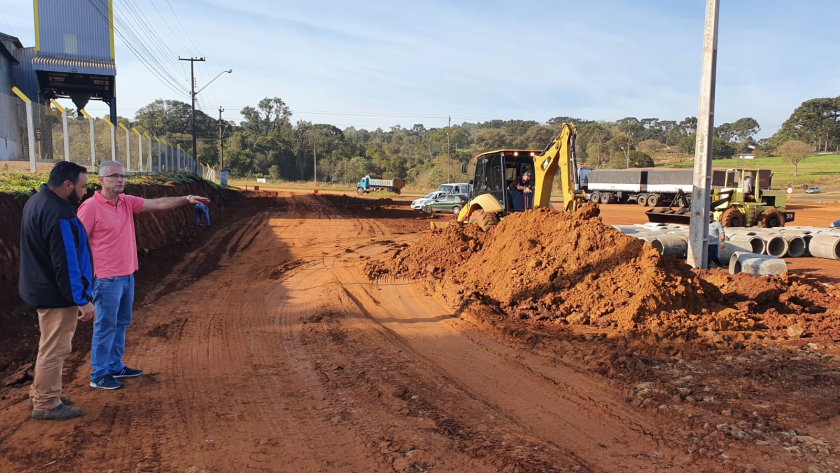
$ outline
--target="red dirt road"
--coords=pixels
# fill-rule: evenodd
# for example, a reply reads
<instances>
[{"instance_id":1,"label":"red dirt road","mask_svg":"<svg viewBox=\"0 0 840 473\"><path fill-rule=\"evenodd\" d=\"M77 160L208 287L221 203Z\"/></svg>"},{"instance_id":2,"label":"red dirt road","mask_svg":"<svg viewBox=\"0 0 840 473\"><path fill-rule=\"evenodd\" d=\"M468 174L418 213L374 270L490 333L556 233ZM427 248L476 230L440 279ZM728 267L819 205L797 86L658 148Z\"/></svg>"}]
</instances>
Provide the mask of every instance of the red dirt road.
<instances>
[{"instance_id":1,"label":"red dirt road","mask_svg":"<svg viewBox=\"0 0 840 473\"><path fill-rule=\"evenodd\" d=\"M25 387L5 391L0 403L0 471L509 471L745 471L745 465L764 471L807 470L807 464L831 467L787 451L773 442L755 443L719 433L708 411L685 403L675 410L640 407L628 399L627 380L595 374L587 365L599 340L582 336L554 343L465 314L459 318L422 283L386 278L371 283L361 271L366 261L400 245L415 242L428 226L426 218L404 210L350 204L340 197L283 194L282 204L222 229L137 302L125 359L128 365L146 370L142 378L126 380L126 388L108 393L88 388L85 365L72 374L65 391L85 410L85 417L60 423L30 421ZM834 410L815 427L825 437L840 431ZM836 383L836 361L825 361L829 375L810 382ZM718 375L680 363L676 364L699 377ZM588 353L566 359L563 350L581 352L582 343L590 346ZM176 281L182 287L172 293L164 289ZM833 445L825 445L826 452L836 455ZM603 345L613 350L621 341Z\"/></svg>"}]
</instances>

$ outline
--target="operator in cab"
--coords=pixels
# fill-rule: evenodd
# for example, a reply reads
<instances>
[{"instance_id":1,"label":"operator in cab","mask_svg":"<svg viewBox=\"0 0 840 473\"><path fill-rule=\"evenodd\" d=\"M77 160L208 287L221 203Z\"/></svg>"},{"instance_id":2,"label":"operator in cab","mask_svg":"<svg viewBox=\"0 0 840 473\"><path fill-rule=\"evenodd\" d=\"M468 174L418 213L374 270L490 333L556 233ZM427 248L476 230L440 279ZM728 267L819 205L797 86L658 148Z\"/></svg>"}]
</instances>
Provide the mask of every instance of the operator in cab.
<instances>
[{"instance_id":1,"label":"operator in cab","mask_svg":"<svg viewBox=\"0 0 840 473\"><path fill-rule=\"evenodd\" d=\"M511 182L508 188L508 193L512 210L525 210L533 208L533 185L532 174L530 171L526 171Z\"/></svg>"},{"instance_id":2,"label":"operator in cab","mask_svg":"<svg viewBox=\"0 0 840 473\"><path fill-rule=\"evenodd\" d=\"M751 176L749 173L745 173L742 186L743 194L744 192L745 201L754 202L755 198L753 194L754 191L753 186L753 181Z\"/></svg>"},{"instance_id":3,"label":"operator in cab","mask_svg":"<svg viewBox=\"0 0 840 473\"><path fill-rule=\"evenodd\" d=\"M525 194L529 194L533 193L533 188L532 173L529 171L527 171L512 181L509 187L512 190L516 189L520 191Z\"/></svg>"}]
</instances>

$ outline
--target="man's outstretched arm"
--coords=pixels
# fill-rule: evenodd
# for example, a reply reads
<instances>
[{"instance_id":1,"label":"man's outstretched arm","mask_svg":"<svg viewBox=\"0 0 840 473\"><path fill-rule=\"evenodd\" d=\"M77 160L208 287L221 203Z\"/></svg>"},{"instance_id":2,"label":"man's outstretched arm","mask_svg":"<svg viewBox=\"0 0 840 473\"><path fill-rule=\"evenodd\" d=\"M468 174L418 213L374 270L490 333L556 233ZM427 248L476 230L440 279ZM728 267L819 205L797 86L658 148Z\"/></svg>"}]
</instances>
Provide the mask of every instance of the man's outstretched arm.
<instances>
[{"instance_id":1,"label":"man's outstretched arm","mask_svg":"<svg viewBox=\"0 0 840 473\"><path fill-rule=\"evenodd\" d=\"M209 203L210 201L208 198L200 196L188 195L190 196L169 197L165 197L153 199L146 199L143 204L140 212L156 211L172 209L188 204Z\"/></svg>"}]
</instances>

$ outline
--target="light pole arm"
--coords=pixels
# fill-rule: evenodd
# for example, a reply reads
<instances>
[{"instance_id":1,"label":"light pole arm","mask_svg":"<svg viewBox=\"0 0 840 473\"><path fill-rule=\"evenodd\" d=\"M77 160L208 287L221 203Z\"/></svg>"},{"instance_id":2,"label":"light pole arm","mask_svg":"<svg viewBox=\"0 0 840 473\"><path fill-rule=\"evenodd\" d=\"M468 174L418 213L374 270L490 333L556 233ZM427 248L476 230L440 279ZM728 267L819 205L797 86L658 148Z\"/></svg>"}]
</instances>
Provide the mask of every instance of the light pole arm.
<instances>
[{"instance_id":1,"label":"light pole arm","mask_svg":"<svg viewBox=\"0 0 840 473\"><path fill-rule=\"evenodd\" d=\"M197 95L207 87L214 81L219 78L222 74L227 73L232 73L232 69L228 69L228 70L223 71L220 73L209 82L203 87L192 95Z\"/></svg>"}]
</instances>

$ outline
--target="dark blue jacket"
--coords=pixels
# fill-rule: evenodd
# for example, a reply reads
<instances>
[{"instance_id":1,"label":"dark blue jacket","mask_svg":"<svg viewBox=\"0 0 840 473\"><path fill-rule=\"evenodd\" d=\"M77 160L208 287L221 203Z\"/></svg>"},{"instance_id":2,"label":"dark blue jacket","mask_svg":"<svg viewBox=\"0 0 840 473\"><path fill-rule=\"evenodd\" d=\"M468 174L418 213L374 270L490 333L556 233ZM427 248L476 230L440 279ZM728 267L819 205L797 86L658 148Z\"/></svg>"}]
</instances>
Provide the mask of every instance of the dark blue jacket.
<instances>
[{"instance_id":1,"label":"dark blue jacket","mask_svg":"<svg viewBox=\"0 0 840 473\"><path fill-rule=\"evenodd\" d=\"M42 309L81 306L92 300L93 275L91 254L85 229L76 217L76 207L66 200L59 197L47 185L42 185L40 191L31 197L24 206L21 230L19 294L29 306Z\"/></svg>"}]
</instances>

